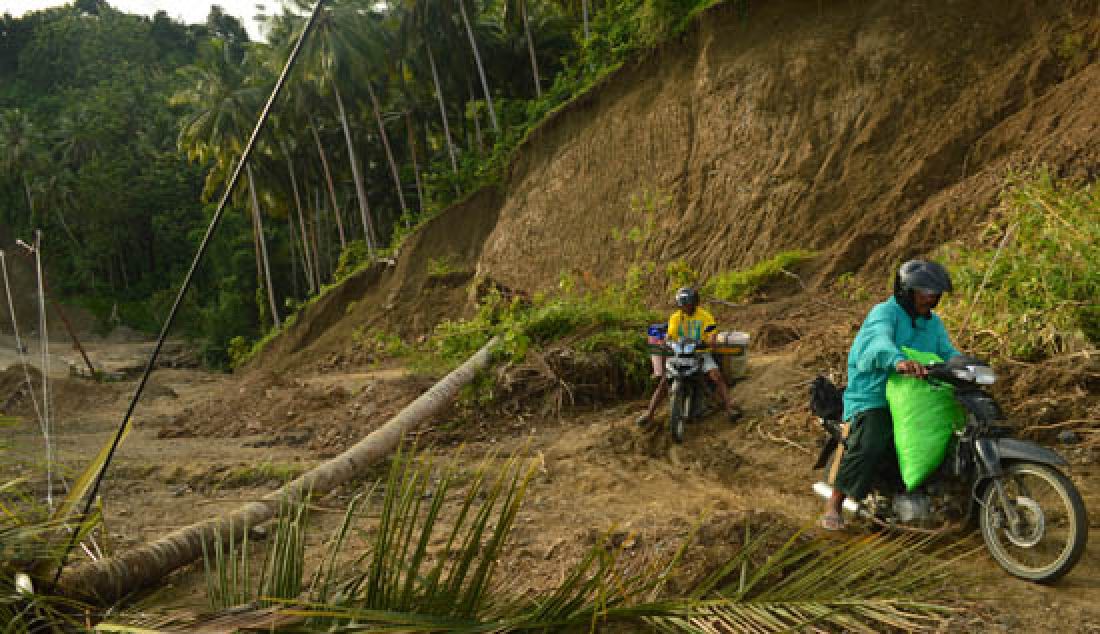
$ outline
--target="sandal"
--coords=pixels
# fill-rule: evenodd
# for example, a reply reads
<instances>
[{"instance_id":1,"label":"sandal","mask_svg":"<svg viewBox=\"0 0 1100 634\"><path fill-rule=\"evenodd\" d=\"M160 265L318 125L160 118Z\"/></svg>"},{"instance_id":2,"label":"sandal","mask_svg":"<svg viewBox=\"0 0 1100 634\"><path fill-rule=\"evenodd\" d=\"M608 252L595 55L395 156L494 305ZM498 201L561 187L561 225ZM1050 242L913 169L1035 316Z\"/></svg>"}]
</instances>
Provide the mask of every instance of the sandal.
<instances>
[{"instance_id":1,"label":"sandal","mask_svg":"<svg viewBox=\"0 0 1100 634\"><path fill-rule=\"evenodd\" d=\"M842 531L846 528L843 518L840 514L830 513L826 513L821 518L819 524L822 529L829 531Z\"/></svg>"}]
</instances>

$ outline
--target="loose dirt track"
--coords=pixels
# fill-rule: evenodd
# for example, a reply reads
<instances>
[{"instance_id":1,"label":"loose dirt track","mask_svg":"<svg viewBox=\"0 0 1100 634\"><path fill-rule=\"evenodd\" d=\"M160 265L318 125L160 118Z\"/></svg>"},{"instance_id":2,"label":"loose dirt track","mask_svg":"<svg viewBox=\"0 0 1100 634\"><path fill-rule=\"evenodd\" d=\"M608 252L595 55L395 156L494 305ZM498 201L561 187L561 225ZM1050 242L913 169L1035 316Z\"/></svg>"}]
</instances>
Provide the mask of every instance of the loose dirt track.
<instances>
[{"instance_id":1,"label":"loose dirt track","mask_svg":"<svg viewBox=\"0 0 1100 634\"><path fill-rule=\"evenodd\" d=\"M681 583L734 551L746 519L777 525L786 531L811 526L821 507L809 490L817 434L804 406L806 383L818 369L835 368L836 346L794 342L754 352L750 376L732 391L748 412L747 420L732 427L718 416L690 428L683 447L670 446L664 436L641 433L632 422L643 404L631 401L593 410L568 411L561 417L461 417L457 409L428 424L417 444L467 461L492 455L527 454L540 465L499 574L523 591L555 584L568 566L605 531L614 531L632 557L644 559L670 553L705 515ZM431 382L410 376L395 362L328 367L292 377L255 370L241 377L167 368L154 374L157 391L138 408L138 427L122 446L102 491L109 545L119 550L232 508L278 487L281 478L292 475L347 447L410 401ZM1100 631L1100 608L1094 600L1100 587L1100 566L1094 541L1073 574L1052 588L1011 580L981 552L958 567L965 592L979 601L955 619L959 631ZM132 382L96 385L77 379L57 379L57 452L70 475L111 437L133 389ZM29 417L25 426L5 433L10 445L3 471L41 477L41 438ZM1093 513L1092 526L1100 515L1096 450L1068 447L1073 476ZM312 546L315 558L350 495L384 472L379 471L317 502L332 513L320 512ZM173 578L164 600L193 609L202 608L202 570L194 567ZM827 327L820 322L794 320L791 330L805 334ZM27 416L24 402L15 409Z\"/></svg>"}]
</instances>

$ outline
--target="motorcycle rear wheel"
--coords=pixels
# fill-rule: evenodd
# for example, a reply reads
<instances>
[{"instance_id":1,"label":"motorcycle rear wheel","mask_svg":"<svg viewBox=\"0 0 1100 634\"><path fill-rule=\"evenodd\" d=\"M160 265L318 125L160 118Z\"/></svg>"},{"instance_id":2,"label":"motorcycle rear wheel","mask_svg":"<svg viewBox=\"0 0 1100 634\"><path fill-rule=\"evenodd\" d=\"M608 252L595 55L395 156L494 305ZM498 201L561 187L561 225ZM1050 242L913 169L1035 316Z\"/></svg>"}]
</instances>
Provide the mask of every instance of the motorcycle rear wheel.
<instances>
[{"instance_id":1,"label":"motorcycle rear wheel","mask_svg":"<svg viewBox=\"0 0 1100 634\"><path fill-rule=\"evenodd\" d=\"M1021 462L1008 465L1002 478L1005 495L1020 518L1020 524L1015 530L1010 526L1002 501L993 482L988 483L982 496L979 523L984 542L995 561L1010 574L1023 579L1040 583L1053 582L1068 573L1082 556L1087 542L1088 520L1083 501L1073 483L1058 470L1043 464Z\"/></svg>"}]
</instances>

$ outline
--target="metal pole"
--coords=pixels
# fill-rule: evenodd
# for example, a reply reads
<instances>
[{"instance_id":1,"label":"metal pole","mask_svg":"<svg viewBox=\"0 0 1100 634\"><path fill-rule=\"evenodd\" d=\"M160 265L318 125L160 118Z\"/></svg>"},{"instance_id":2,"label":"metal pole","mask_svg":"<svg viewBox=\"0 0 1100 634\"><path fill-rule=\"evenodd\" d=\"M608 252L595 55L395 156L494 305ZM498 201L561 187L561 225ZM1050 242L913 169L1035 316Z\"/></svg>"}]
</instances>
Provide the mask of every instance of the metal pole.
<instances>
[{"instance_id":1,"label":"metal pole","mask_svg":"<svg viewBox=\"0 0 1100 634\"><path fill-rule=\"evenodd\" d=\"M69 320L59 304L52 296L49 289L47 277L43 267L41 270L43 291L49 301L51 306L62 322L74 345L74 348L79 351L89 371L91 377L95 378L96 374L95 370L85 350L79 340ZM26 250L28 255L37 254L37 247L32 247L21 240L16 242ZM36 263L41 260L35 255Z\"/></svg>"},{"instance_id":2,"label":"metal pole","mask_svg":"<svg viewBox=\"0 0 1100 634\"><path fill-rule=\"evenodd\" d=\"M50 414L49 379L50 370L49 359L49 344L46 320L45 305L45 293L40 255L41 243L41 231L35 230L35 248L34 246L36 274L39 294L39 339L42 356L43 427L45 431L46 459L47 469L47 503L51 513L53 512L52 483L53 459L52 432Z\"/></svg>"},{"instance_id":3,"label":"metal pole","mask_svg":"<svg viewBox=\"0 0 1100 634\"><path fill-rule=\"evenodd\" d=\"M325 0L319 0L292 51L280 76L263 109L226 188L164 324L160 335L122 421L115 435L103 465L99 469L86 501L81 517L87 517L99 487L144 389L170 328L173 323L183 298L208 247L213 234L219 224L225 209L274 104L281 92L306 39L321 12ZM77 539L78 531L73 531L71 539L62 556L55 576L47 594L53 591L59 581L68 557Z\"/></svg>"}]
</instances>

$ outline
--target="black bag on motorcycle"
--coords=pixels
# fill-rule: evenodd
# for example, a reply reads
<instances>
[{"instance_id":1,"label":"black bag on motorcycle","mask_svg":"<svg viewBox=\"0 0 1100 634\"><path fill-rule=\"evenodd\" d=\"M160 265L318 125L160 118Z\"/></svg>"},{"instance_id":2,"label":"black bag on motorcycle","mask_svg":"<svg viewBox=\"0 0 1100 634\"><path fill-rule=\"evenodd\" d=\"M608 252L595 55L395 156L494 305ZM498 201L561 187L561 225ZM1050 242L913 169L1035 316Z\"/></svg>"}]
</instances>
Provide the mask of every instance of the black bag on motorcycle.
<instances>
[{"instance_id":1,"label":"black bag on motorcycle","mask_svg":"<svg viewBox=\"0 0 1100 634\"><path fill-rule=\"evenodd\" d=\"M810 388L810 411L821 420L823 426L829 435L813 467L814 470L824 468L828 463L830 458L840 445L846 435L847 427L841 423L843 412L843 389L837 386L824 376L819 375L812 382ZM839 454L834 462L834 471L839 462Z\"/></svg>"}]
</instances>

